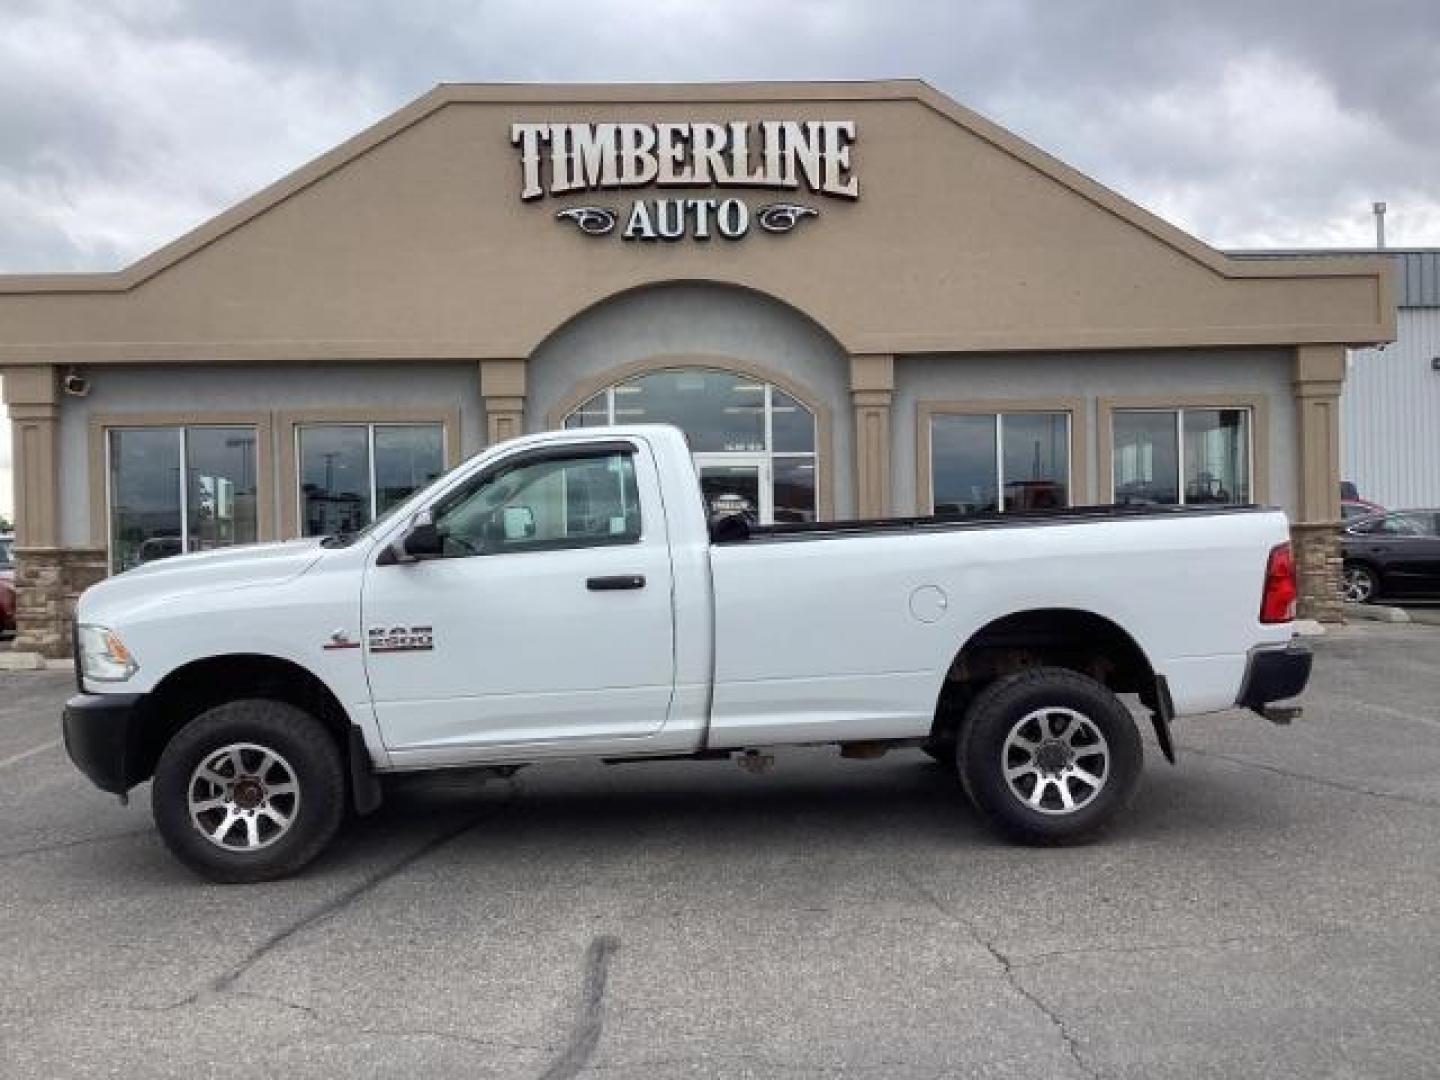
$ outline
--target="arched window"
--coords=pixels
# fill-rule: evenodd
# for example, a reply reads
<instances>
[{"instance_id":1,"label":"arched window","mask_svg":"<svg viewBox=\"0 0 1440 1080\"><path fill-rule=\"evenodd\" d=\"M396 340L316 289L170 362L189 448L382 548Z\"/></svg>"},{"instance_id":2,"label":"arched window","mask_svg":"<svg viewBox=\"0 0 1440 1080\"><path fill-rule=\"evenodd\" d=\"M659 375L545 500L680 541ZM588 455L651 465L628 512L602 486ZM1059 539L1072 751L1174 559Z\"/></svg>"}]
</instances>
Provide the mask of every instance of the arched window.
<instances>
[{"instance_id":1,"label":"arched window","mask_svg":"<svg viewBox=\"0 0 1440 1080\"><path fill-rule=\"evenodd\" d=\"M613 385L590 398L565 418L567 429L617 424L672 423L683 429L689 439L707 506L712 514L743 513L759 524L816 520L816 426L814 412L779 387L742 373L706 368L674 368L646 373Z\"/></svg>"}]
</instances>

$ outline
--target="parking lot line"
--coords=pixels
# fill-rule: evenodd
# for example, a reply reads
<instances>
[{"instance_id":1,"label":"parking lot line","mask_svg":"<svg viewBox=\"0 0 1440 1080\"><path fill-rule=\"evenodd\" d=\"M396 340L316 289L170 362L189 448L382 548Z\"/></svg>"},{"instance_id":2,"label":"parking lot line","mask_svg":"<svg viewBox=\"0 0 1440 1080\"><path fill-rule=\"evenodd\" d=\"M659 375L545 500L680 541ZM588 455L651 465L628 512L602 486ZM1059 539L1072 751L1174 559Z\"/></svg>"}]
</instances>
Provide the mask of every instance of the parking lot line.
<instances>
[{"instance_id":1,"label":"parking lot line","mask_svg":"<svg viewBox=\"0 0 1440 1080\"><path fill-rule=\"evenodd\" d=\"M48 742L7 758L0 759L0 768L4 768L28 759L39 754L60 746L63 740L57 738Z\"/></svg>"}]
</instances>

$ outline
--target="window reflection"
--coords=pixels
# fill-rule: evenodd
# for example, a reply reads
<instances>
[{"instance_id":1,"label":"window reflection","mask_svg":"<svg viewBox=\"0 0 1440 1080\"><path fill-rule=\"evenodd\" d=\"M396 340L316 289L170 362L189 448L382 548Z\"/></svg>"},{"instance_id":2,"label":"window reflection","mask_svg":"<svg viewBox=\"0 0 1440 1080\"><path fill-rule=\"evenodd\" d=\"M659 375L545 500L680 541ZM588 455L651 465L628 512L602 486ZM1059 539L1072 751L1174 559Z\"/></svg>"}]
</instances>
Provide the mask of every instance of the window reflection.
<instances>
[{"instance_id":1,"label":"window reflection","mask_svg":"<svg viewBox=\"0 0 1440 1080\"><path fill-rule=\"evenodd\" d=\"M1070 505L1070 417L1068 412L940 413L931 419L932 508L935 514L965 514L1063 507Z\"/></svg>"},{"instance_id":2,"label":"window reflection","mask_svg":"<svg viewBox=\"0 0 1440 1080\"><path fill-rule=\"evenodd\" d=\"M442 538L445 555L457 557L552 550L562 548L636 542L642 533L641 511L632 456L627 452L607 456L551 459L519 464L500 473L479 477L449 496L434 511L435 526Z\"/></svg>"},{"instance_id":3,"label":"window reflection","mask_svg":"<svg viewBox=\"0 0 1440 1080\"><path fill-rule=\"evenodd\" d=\"M255 427L216 427L111 429L108 433L111 567L117 572L173 555L253 542L257 539L258 438Z\"/></svg>"},{"instance_id":4,"label":"window reflection","mask_svg":"<svg viewBox=\"0 0 1440 1080\"><path fill-rule=\"evenodd\" d=\"M773 468L774 520L778 523L812 522L816 520L816 466L813 458L776 457Z\"/></svg>"},{"instance_id":5,"label":"window reflection","mask_svg":"<svg viewBox=\"0 0 1440 1080\"><path fill-rule=\"evenodd\" d=\"M676 370L650 374L614 387L614 416L617 423L672 423L686 432L694 452L765 452L765 384L748 377L720 371Z\"/></svg>"},{"instance_id":6,"label":"window reflection","mask_svg":"<svg viewBox=\"0 0 1440 1080\"><path fill-rule=\"evenodd\" d=\"M257 540L256 431L249 428L203 428L189 430L186 439L188 489L187 502L188 550L193 552L242 543L252 543Z\"/></svg>"},{"instance_id":7,"label":"window reflection","mask_svg":"<svg viewBox=\"0 0 1440 1080\"><path fill-rule=\"evenodd\" d=\"M1251 501L1250 416L1249 409L1175 409L1117 410L1113 415L1114 501L1119 504L1241 504Z\"/></svg>"},{"instance_id":8,"label":"window reflection","mask_svg":"<svg viewBox=\"0 0 1440 1080\"><path fill-rule=\"evenodd\" d=\"M116 572L159 558L183 551L180 478L181 446L178 429L152 429L112 430L110 434L111 561Z\"/></svg>"},{"instance_id":9,"label":"window reflection","mask_svg":"<svg viewBox=\"0 0 1440 1080\"><path fill-rule=\"evenodd\" d=\"M1059 508L1069 505L1069 419L1066 413L1007 413L1001 417L1003 454L1004 510Z\"/></svg>"},{"instance_id":10,"label":"window reflection","mask_svg":"<svg viewBox=\"0 0 1440 1080\"><path fill-rule=\"evenodd\" d=\"M997 508L996 417L994 414L938 415L932 418L932 448L933 507L936 514L959 514L992 511Z\"/></svg>"},{"instance_id":11,"label":"window reflection","mask_svg":"<svg viewBox=\"0 0 1440 1080\"><path fill-rule=\"evenodd\" d=\"M299 434L299 462L303 508L303 530L305 535L323 535L358 531L371 520L368 427L356 426L311 426L301 428Z\"/></svg>"},{"instance_id":12,"label":"window reflection","mask_svg":"<svg viewBox=\"0 0 1440 1080\"><path fill-rule=\"evenodd\" d=\"M1177 417L1173 412L1133 412L1115 412L1113 419L1114 502L1118 504L1171 504L1179 502Z\"/></svg>"},{"instance_id":13,"label":"window reflection","mask_svg":"<svg viewBox=\"0 0 1440 1080\"><path fill-rule=\"evenodd\" d=\"M358 531L444 472L444 434L442 424L314 424L298 428L298 462L304 535L325 535Z\"/></svg>"},{"instance_id":14,"label":"window reflection","mask_svg":"<svg viewBox=\"0 0 1440 1080\"><path fill-rule=\"evenodd\" d=\"M1248 410L1186 409L1183 416L1185 473L1185 503L1244 503L1250 501Z\"/></svg>"},{"instance_id":15,"label":"window reflection","mask_svg":"<svg viewBox=\"0 0 1440 1080\"><path fill-rule=\"evenodd\" d=\"M565 426L573 429L615 424L666 423L677 425L685 433L696 458L706 499L746 505L742 511L761 523L816 519L816 423L814 413L790 394L754 376L716 369L678 368L647 373L621 382L591 397L566 417ZM744 494L721 492L726 476L733 487L743 477ZM760 482L768 462L770 485Z\"/></svg>"},{"instance_id":16,"label":"window reflection","mask_svg":"<svg viewBox=\"0 0 1440 1080\"><path fill-rule=\"evenodd\" d=\"M374 450L376 481L376 514L380 516L443 473L443 432L438 425L382 425L374 428Z\"/></svg>"}]
</instances>

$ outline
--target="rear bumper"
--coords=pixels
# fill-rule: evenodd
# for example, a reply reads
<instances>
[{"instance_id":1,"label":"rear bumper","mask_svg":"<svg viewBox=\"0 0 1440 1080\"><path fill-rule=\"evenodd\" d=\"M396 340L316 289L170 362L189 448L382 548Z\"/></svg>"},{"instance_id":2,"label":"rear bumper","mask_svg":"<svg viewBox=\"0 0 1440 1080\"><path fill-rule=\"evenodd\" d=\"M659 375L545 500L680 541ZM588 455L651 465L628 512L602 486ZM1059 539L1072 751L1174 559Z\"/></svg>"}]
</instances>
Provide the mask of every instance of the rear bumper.
<instances>
[{"instance_id":1,"label":"rear bumper","mask_svg":"<svg viewBox=\"0 0 1440 1080\"><path fill-rule=\"evenodd\" d=\"M1297 696L1305 689L1312 669L1313 655L1309 647L1298 641L1293 641L1287 645L1276 648L1257 649L1250 654L1245 678L1236 704L1264 714L1264 707L1273 702L1286 700Z\"/></svg>"},{"instance_id":2,"label":"rear bumper","mask_svg":"<svg viewBox=\"0 0 1440 1080\"><path fill-rule=\"evenodd\" d=\"M65 747L73 763L101 790L122 795L138 781L132 777L137 755L140 707L145 698L144 694L90 694L82 693L69 699L64 709L62 727Z\"/></svg>"}]
</instances>

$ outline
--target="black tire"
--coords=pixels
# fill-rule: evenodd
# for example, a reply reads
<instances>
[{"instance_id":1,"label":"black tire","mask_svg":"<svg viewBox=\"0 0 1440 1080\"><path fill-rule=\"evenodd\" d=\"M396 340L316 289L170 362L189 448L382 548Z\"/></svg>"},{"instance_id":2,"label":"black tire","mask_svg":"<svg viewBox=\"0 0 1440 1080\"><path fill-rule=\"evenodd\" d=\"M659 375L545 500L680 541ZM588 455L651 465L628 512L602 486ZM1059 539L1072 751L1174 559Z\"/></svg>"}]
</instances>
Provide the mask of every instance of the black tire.
<instances>
[{"instance_id":1,"label":"black tire","mask_svg":"<svg viewBox=\"0 0 1440 1080\"><path fill-rule=\"evenodd\" d=\"M152 790L152 811L158 830L172 853L195 873L218 883L249 883L279 879L295 873L317 857L334 836L345 814L346 790L342 757L335 740L317 719L298 707L277 701L258 699L229 702L204 712L181 729L166 746L156 768ZM234 777L235 768L221 752L241 744L252 749L239 751L244 770L265 773L275 794L266 794L264 782L232 785L227 794L211 777L217 775L214 767L202 774L201 765L218 763L220 781ZM196 791L217 799L196 798L196 806L224 800L224 805L192 815L192 793ZM226 830L222 841L211 840L201 829L200 823ZM265 751L277 759L266 765ZM243 847L252 836L257 846ZM288 825L277 824L288 813ZM276 818L268 817L273 802ZM256 819L253 832L247 817Z\"/></svg>"},{"instance_id":2,"label":"black tire","mask_svg":"<svg viewBox=\"0 0 1440 1080\"><path fill-rule=\"evenodd\" d=\"M1039 667L999 678L976 697L960 730L956 760L964 788L975 806L993 827L1010 838L1026 844L1051 845L1078 843L1092 838L1131 803L1144 764L1141 738L1127 707L1109 690L1089 677L1066 669ZM1006 777L1007 768L1029 771L1013 782ZM1053 732L1063 724L1062 732L1074 731L1073 743ZM1102 781L1092 786L1075 769ZM1041 764L1057 767L1053 774L1042 769ZM1039 743L1034 753L1022 747ZM1063 745L1045 750L1048 741ZM1074 808L1067 809L1062 800L1068 798ZM1018 742L1006 746L1013 733Z\"/></svg>"},{"instance_id":3,"label":"black tire","mask_svg":"<svg viewBox=\"0 0 1440 1080\"><path fill-rule=\"evenodd\" d=\"M1374 602L1378 598L1380 590L1379 577L1371 567L1360 563L1345 563L1342 569L1342 581L1341 590L1342 598L1345 602L1365 604Z\"/></svg>"}]
</instances>

